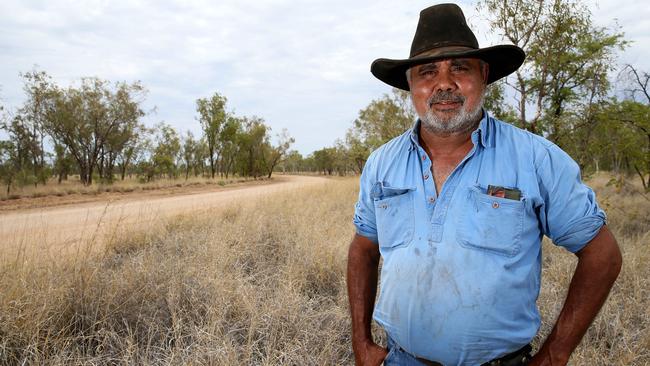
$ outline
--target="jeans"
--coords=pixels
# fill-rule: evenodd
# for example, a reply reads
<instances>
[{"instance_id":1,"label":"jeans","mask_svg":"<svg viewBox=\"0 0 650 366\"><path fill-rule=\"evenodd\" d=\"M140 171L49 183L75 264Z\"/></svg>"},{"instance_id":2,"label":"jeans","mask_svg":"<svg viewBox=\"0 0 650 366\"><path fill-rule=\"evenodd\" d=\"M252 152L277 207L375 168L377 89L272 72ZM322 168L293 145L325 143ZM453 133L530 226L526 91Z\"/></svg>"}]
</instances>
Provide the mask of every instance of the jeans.
<instances>
[{"instance_id":1,"label":"jeans","mask_svg":"<svg viewBox=\"0 0 650 366\"><path fill-rule=\"evenodd\" d=\"M388 337L387 345L388 353L384 361L383 366L425 366L427 365L418 360L412 355L408 353L395 344L392 338Z\"/></svg>"},{"instance_id":2,"label":"jeans","mask_svg":"<svg viewBox=\"0 0 650 366\"><path fill-rule=\"evenodd\" d=\"M419 360L414 356L405 351L395 343L391 337L388 337L387 345L388 353L383 363L384 366L426 366L436 364L435 362L428 361L430 362L428 364ZM482 365L492 365L490 364L508 366L525 366L530 359L530 346L526 346L527 348L525 360L521 360L523 354L519 354L519 356L515 358L514 357L507 360L503 359L491 361Z\"/></svg>"}]
</instances>

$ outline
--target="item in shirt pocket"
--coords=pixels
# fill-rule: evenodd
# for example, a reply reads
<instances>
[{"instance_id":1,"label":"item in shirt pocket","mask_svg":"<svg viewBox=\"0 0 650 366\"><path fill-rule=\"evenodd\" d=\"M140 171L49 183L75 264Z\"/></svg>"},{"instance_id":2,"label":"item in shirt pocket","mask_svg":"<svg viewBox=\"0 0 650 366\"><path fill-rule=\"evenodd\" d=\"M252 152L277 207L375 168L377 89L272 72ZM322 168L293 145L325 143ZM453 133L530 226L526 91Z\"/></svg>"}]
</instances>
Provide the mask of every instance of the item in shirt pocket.
<instances>
[{"instance_id":1,"label":"item in shirt pocket","mask_svg":"<svg viewBox=\"0 0 650 366\"><path fill-rule=\"evenodd\" d=\"M491 196L509 199L519 201L521 198L521 191L517 189L513 188L507 188L500 186L489 185L487 190L487 194Z\"/></svg>"}]
</instances>

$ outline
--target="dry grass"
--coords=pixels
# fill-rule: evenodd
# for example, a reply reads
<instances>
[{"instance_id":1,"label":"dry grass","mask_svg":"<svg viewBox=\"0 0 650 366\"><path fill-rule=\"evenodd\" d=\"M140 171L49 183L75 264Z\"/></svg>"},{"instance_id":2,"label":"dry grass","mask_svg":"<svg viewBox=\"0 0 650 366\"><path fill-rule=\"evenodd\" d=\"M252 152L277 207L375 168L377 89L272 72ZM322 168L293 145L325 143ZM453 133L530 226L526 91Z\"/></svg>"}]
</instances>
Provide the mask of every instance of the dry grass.
<instances>
[{"instance_id":1,"label":"dry grass","mask_svg":"<svg viewBox=\"0 0 650 366\"><path fill-rule=\"evenodd\" d=\"M198 213L145 229L132 229L112 241L101 255L84 254L54 259L46 266L18 260L5 260L0 269L0 364L89 364L332 365L352 363L345 282L346 253L352 231L351 218L357 190L355 179L332 180L320 187L273 195L261 200ZM607 304L572 359L574 365L646 365L650 363L650 294L649 275L650 203L632 192L622 191L598 183L599 194L608 207L610 224L624 252L624 268ZM544 318L543 332L547 332L561 304L574 263L573 256L546 244L543 288L539 302Z\"/></svg>"},{"instance_id":2,"label":"dry grass","mask_svg":"<svg viewBox=\"0 0 650 366\"><path fill-rule=\"evenodd\" d=\"M351 236L351 203L355 200L354 180L343 184L338 182L318 188L272 196L257 202L237 205L180 219L136 234L128 233L110 243L104 254L98 257L60 258L44 268L10 261L0 272L0 364L78 364L87 363L116 364L313 365L346 363L350 356L347 327L347 303L344 285L346 246Z\"/></svg>"},{"instance_id":3,"label":"dry grass","mask_svg":"<svg viewBox=\"0 0 650 366\"><path fill-rule=\"evenodd\" d=\"M600 204L608 214L608 225L616 237L623 254L623 268L611 293L600 314L591 326L581 344L572 357L572 365L650 365L650 201L648 195L641 195L642 189L635 181L626 181L618 185L607 185L611 177L605 174L598 174L588 182L596 190ZM543 318L542 330L534 342L538 344L550 330L561 308L571 276L577 262L574 256L551 244L545 238L542 288L538 302Z\"/></svg>"}]
</instances>

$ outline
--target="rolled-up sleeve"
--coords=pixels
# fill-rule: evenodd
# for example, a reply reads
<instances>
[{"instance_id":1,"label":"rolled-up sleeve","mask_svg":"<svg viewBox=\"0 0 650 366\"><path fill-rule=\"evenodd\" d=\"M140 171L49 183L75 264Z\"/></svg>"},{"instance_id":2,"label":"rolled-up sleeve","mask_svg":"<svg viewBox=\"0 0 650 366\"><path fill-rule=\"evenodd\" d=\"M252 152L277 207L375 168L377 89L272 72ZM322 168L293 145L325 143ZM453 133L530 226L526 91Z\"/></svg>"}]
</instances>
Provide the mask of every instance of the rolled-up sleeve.
<instances>
[{"instance_id":1,"label":"rolled-up sleeve","mask_svg":"<svg viewBox=\"0 0 650 366\"><path fill-rule=\"evenodd\" d=\"M606 221L606 216L603 210L598 206L593 190L584 184L581 180L579 167L571 157L555 145L550 145L543 159L542 163L537 166L537 171L540 178L540 192L544 200L544 207L539 213L542 226L545 235L551 238L554 244L561 246L574 253L581 249L592 240Z\"/></svg>"},{"instance_id":2,"label":"rolled-up sleeve","mask_svg":"<svg viewBox=\"0 0 650 366\"><path fill-rule=\"evenodd\" d=\"M367 238L376 243L378 242L375 214L374 202L371 195L371 191L374 183L371 177L375 176L374 170L373 155L371 155L365 165L360 180L360 184L359 197L355 207L355 211L353 221L356 228L356 233Z\"/></svg>"}]
</instances>

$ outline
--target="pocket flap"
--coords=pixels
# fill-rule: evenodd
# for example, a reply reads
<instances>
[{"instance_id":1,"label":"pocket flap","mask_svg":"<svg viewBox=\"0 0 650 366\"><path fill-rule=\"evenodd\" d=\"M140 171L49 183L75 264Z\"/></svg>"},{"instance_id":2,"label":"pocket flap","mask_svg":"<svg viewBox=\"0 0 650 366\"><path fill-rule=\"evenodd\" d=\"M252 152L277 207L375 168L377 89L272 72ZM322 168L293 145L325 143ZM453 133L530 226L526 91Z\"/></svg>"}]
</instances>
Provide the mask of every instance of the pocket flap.
<instances>
[{"instance_id":1,"label":"pocket flap","mask_svg":"<svg viewBox=\"0 0 650 366\"><path fill-rule=\"evenodd\" d=\"M371 191L371 197L375 200L381 200L395 196L403 195L416 189L413 187L404 187L406 188L398 187L392 187L384 182L377 182L373 187Z\"/></svg>"}]
</instances>

